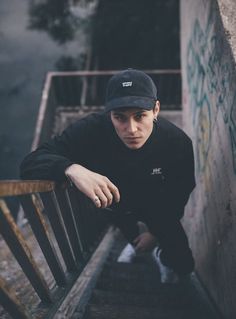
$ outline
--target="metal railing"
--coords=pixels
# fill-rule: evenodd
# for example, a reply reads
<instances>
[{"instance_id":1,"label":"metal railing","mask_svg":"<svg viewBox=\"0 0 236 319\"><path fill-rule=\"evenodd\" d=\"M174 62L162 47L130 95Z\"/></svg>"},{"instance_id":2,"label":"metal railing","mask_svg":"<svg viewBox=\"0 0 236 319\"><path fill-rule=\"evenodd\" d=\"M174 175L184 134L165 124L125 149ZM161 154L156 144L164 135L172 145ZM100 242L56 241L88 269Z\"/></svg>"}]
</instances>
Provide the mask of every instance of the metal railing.
<instances>
[{"instance_id":1,"label":"metal railing","mask_svg":"<svg viewBox=\"0 0 236 319\"><path fill-rule=\"evenodd\" d=\"M84 267L99 241L106 228L104 221L98 218L95 206L81 193L76 190L73 186L65 184L59 186L50 181L2 181L0 185L0 242L5 242L9 248L19 268L15 273L16 279L12 275L11 268L15 262L10 261L5 272L6 276L0 275L0 299L3 307L14 319L29 318L44 318L53 314L58 308ZM30 226L30 232L26 233L16 225L7 202L11 197L16 197L23 209ZM21 282L19 275L21 270L28 279L24 283L25 287L19 287L16 282ZM42 255L40 261L34 250L35 245L39 246ZM26 300L30 293L36 296L30 300ZM1 254L5 254L1 244ZM32 241L36 243L32 248ZM0 257L2 262L4 257Z\"/></svg>"},{"instance_id":2,"label":"metal railing","mask_svg":"<svg viewBox=\"0 0 236 319\"><path fill-rule=\"evenodd\" d=\"M55 115L57 107L74 108L78 110L83 110L85 112L101 110L104 106L106 86L108 81L111 76L120 71L116 70L105 71L85 71L63 72L49 72L47 75L42 95L37 122L36 127L35 135L33 140L32 149L34 149L41 143L51 137L52 132L52 128L54 124ZM161 103L161 110L181 110L181 69L164 69L162 70L143 70L151 76L158 89L158 97Z\"/></svg>"}]
</instances>

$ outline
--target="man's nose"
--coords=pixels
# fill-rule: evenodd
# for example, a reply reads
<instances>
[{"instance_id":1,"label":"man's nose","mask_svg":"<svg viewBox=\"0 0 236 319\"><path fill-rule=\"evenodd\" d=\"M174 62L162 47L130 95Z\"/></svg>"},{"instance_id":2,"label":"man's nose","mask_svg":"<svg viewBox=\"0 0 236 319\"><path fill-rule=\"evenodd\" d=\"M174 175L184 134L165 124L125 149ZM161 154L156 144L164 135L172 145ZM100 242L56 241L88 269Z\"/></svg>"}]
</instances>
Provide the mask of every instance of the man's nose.
<instances>
[{"instance_id":1,"label":"man's nose","mask_svg":"<svg viewBox=\"0 0 236 319\"><path fill-rule=\"evenodd\" d=\"M127 131L130 133L135 133L137 130L137 126L135 122L136 121L131 120L129 122L128 120L127 127Z\"/></svg>"}]
</instances>

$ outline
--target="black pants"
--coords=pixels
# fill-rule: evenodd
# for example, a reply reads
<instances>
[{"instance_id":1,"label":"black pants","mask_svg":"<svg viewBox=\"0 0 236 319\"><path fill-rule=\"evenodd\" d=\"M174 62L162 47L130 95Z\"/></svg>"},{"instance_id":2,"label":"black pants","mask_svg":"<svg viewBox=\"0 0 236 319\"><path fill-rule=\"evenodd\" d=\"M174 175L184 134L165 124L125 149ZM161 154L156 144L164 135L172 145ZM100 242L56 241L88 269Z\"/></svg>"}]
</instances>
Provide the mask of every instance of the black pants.
<instances>
[{"instance_id":1,"label":"black pants","mask_svg":"<svg viewBox=\"0 0 236 319\"><path fill-rule=\"evenodd\" d=\"M161 249L160 258L163 264L171 268L179 275L184 275L192 272L194 268L194 261L191 250L189 246L187 237L180 221L178 220L168 220L168 221L160 219L155 226L156 231L155 235L158 241L160 249ZM137 217L134 213L130 212L109 211L106 216L109 216L109 220L119 228L129 242L132 244L134 239L139 235L139 228L137 222L140 221L146 222Z\"/></svg>"}]
</instances>

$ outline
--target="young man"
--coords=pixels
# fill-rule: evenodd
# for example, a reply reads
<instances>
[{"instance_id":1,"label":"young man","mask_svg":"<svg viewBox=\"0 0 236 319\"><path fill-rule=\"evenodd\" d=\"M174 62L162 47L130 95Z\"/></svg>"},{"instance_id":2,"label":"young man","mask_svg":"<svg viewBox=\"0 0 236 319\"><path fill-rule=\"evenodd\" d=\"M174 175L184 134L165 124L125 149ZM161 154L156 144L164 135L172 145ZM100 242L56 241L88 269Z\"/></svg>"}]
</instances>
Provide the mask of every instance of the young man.
<instances>
[{"instance_id":1,"label":"young man","mask_svg":"<svg viewBox=\"0 0 236 319\"><path fill-rule=\"evenodd\" d=\"M191 192L195 186L193 153L191 140L184 132L169 122L159 117L160 103L157 99L157 90L151 78L143 72L132 69L128 69L113 76L110 80L107 87L106 104L105 112L100 114L92 114L70 126L59 136L41 146L26 157L21 166L21 174L24 179L49 179L59 181L65 180L67 176L79 190L89 197L98 208L111 208L114 223L120 228L130 243L125 249L118 261L129 261L138 251L151 251L158 244L158 249L154 250L155 259L163 271L162 281L169 281L165 274L176 274L180 276L190 273L194 267L194 262L187 238L181 224L180 220L184 213L184 208ZM148 230L139 235L137 221L143 221L147 226Z\"/></svg>"}]
</instances>

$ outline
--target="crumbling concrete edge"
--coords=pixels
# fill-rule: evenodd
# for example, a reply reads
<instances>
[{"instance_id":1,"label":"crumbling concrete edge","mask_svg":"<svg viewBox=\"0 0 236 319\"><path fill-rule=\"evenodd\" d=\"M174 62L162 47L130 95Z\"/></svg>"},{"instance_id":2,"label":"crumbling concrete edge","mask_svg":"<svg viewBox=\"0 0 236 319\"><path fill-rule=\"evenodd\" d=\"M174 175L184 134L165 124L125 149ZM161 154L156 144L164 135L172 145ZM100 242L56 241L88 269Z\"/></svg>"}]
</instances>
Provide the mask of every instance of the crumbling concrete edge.
<instances>
[{"instance_id":1,"label":"crumbling concrete edge","mask_svg":"<svg viewBox=\"0 0 236 319\"><path fill-rule=\"evenodd\" d=\"M65 299L57 311L53 318L58 319L65 319L72 318L81 319L84 314L86 306L90 297L99 275L108 256L117 235L117 231L111 226L108 230L101 242L82 272Z\"/></svg>"},{"instance_id":2,"label":"crumbling concrete edge","mask_svg":"<svg viewBox=\"0 0 236 319\"><path fill-rule=\"evenodd\" d=\"M236 2L233 0L218 0L218 4L221 17L226 37L231 48L234 59L235 62L236 60L236 31L235 33L236 27Z\"/></svg>"}]
</instances>

